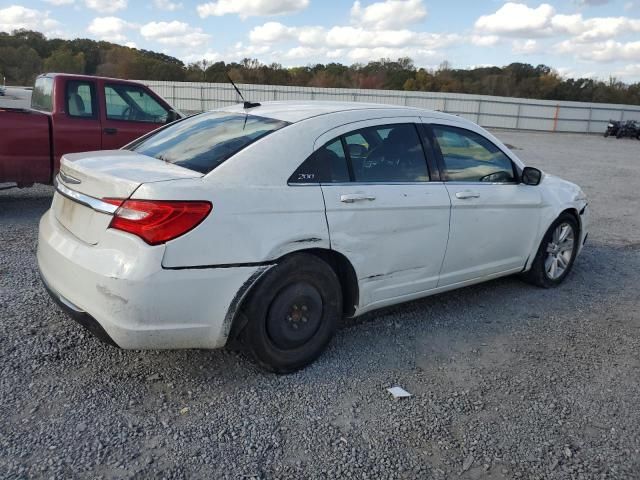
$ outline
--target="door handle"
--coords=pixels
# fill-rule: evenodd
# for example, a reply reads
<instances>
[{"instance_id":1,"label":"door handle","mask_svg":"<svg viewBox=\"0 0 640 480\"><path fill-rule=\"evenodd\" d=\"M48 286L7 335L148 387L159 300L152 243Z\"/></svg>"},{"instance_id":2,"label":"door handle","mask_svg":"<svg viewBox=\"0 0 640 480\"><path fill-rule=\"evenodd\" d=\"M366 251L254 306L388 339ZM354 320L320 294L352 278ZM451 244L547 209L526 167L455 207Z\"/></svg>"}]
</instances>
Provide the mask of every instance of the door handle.
<instances>
[{"instance_id":1,"label":"door handle","mask_svg":"<svg viewBox=\"0 0 640 480\"><path fill-rule=\"evenodd\" d=\"M103 132L108 135L113 135L117 133L118 132L117 128L105 128L104 127Z\"/></svg>"},{"instance_id":2,"label":"door handle","mask_svg":"<svg viewBox=\"0 0 640 480\"><path fill-rule=\"evenodd\" d=\"M476 192L468 191L461 191L463 192L458 192L455 194L456 198L461 199L466 199L479 198L480 194Z\"/></svg>"},{"instance_id":3,"label":"door handle","mask_svg":"<svg viewBox=\"0 0 640 480\"><path fill-rule=\"evenodd\" d=\"M340 201L344 203L352 203L360 201L373 201L377 198L376 197L364 194L345 194L340 196Z\"/></svg>"}]
</instances>

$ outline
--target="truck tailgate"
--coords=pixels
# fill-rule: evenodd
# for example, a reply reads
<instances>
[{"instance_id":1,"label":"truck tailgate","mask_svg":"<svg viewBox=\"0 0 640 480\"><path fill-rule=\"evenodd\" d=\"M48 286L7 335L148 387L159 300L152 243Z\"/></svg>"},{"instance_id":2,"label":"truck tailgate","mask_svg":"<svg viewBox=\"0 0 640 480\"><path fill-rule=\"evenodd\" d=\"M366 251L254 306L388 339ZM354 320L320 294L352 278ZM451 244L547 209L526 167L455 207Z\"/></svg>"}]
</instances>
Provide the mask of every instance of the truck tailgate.
<instances>
[{"instance_id":1,"label":"truck tailgate","mask_svg":"<svg viewBox=\"0 0 640 480\"><path fill-rule=\"evenodd\" d=\"M15 109L0 109L0 183L9 182L15 182L19 184L48 183L51 179L51 168L50 117L46 114L31 110Z\"/></svg>"}]
</instances>

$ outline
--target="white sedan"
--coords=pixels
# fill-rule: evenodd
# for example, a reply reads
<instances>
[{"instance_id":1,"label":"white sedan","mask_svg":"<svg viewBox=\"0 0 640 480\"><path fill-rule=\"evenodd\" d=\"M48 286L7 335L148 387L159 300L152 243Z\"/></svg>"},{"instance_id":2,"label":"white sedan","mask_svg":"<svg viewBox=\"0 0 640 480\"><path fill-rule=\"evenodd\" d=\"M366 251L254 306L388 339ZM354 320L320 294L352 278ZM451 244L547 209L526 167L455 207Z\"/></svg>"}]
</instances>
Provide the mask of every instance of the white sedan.
<instances>
[{"instance_id":1,"label":"white sedan","mask_svg":"<svg viewBox=\"0 0 640 480\"><path fill-rule=\"evenodd\" d=\"M340 320L375 309L512 274L543 287L555 287L566 278L587 237L587 199L578 186L524 165L503 143L478 126L459 117L421 109L383 105L318 102L273 102L247 109L239 105L194 116L159 129L120 150L66 155L62 160L52 207L40 221L38 259L42 278L53 298L94 334L112 344L128 349L217 348L237 340L264 369L288 373L307 365L320 355L331 339Z\"/></svg>"}]
</instances>

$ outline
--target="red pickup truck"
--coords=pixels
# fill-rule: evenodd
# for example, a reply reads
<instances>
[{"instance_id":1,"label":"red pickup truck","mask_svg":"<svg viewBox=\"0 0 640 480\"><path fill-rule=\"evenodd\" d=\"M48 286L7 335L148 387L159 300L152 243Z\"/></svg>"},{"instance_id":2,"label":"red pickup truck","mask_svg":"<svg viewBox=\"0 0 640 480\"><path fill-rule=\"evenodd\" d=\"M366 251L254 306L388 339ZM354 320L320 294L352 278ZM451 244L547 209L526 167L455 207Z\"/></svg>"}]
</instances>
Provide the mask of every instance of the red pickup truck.
<instances>
[{"instance_id":1,"label":"red pickup truck","mask_svg":"<svg viewBox=\"0 0 640 480\"><path fill-rule=\"evenodd\" d=\"M135 82L99 77L62 74L45 74L37 77L33 91L30 109L0 108L0 184L16 184L21 187L37 183L51 183L59 167L60 156L69 153L99 150L117 149L148 132L180 118L180 114L147 87Z\"/></svg>"}]
</instances>

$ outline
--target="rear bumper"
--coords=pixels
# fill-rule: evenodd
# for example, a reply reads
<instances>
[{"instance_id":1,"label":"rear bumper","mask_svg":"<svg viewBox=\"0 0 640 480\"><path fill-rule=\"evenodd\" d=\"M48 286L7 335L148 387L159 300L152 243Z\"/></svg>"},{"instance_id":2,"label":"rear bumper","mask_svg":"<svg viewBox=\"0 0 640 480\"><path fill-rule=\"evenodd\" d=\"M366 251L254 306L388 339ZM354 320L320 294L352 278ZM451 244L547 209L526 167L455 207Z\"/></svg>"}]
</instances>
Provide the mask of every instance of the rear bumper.
<instances>
[{"instance_id":1,"label":"rear bumper","mask_svg":"<svg viewBox=\"0 0 640 480\"><path fill-rule=\"evenodd\" d=\"M108 230L97 246L84 243L64 228L55 218L50 209L41 219L38 246L38 264L43 281L54 298L70 315L96 335L124 349L218 348L225 345L229 331L233 311L238 300L238 294L246 289L260 271L258 267L212 268L173 270L162 269L161 264L165 246L150 247L136 237L121 232Z\"/></svg>"},{"instance_id":2,"label":"rear bumper","mask_svg":"<svg viewBox=\"0 0 640 480\"><path fill-rule=\"evenodd\" d=\"M62 310L96 337L104 343L117 347L118 346L100 324L100 323L87 313L83 311L50 287L41 275L41 279L45 288L51 297Z\"/></svg>"}]
</instances>

